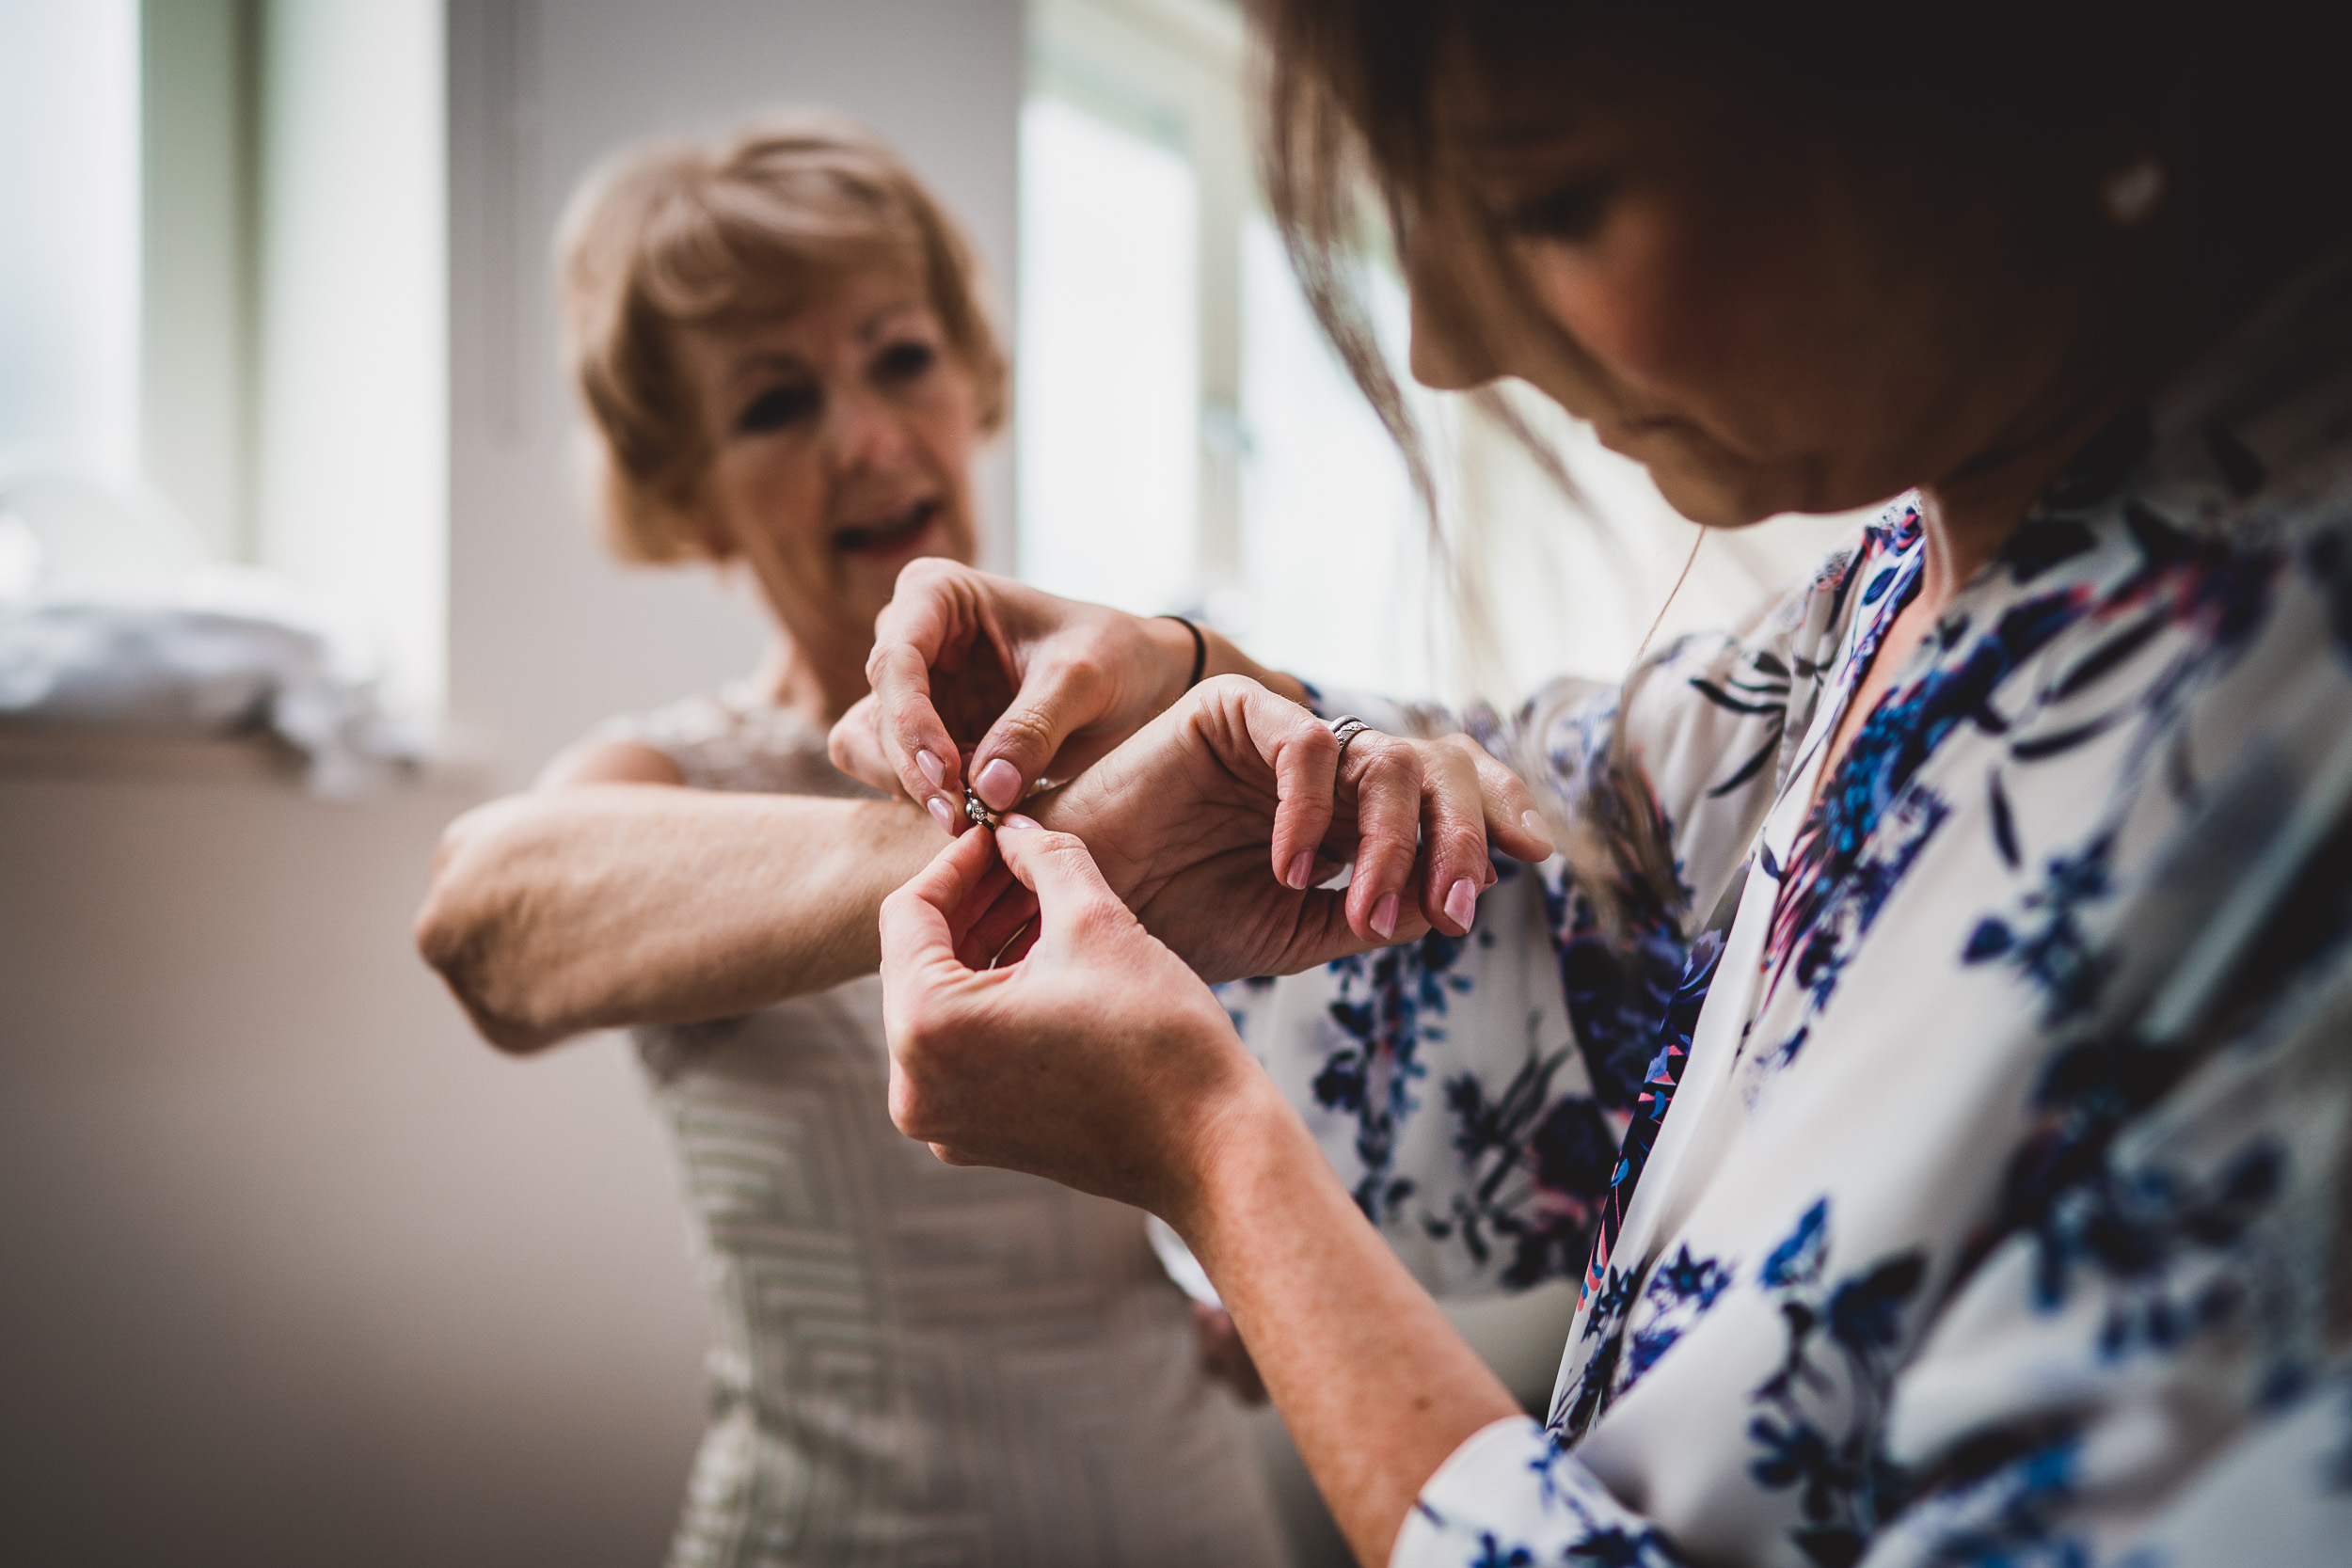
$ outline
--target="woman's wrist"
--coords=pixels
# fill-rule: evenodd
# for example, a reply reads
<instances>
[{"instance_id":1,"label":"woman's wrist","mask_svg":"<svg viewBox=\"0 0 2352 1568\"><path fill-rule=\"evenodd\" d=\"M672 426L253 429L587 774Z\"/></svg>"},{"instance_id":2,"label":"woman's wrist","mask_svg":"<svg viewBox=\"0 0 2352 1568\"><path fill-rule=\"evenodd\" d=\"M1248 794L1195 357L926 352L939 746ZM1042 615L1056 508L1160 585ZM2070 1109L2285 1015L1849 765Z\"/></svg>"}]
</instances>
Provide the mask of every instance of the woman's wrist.
<instances>
[{"instance_id":1,"label":"woman's wrist","mask_svg":"<svg viewBox=\"0 0 2352 1568\"><path fill-rule=\"evenodd\" d=\"M1184 1163L1160 1215L1207 1265L1232 1246L1245 1244L1240 1236L1257 1207L1294 1182L1302 1153L1309 1171L1330 1168L1292 1107L1254 1061L1242 1068L1219 1102L1202 1116L1200 1125L1189 1140Z\"/></svg>"},{"instance_id":2,"label":"woman's wrist","mask_svg":"<svg viewBox=\"0 0 2352 1568\"><path fill-rule=\"evenodd\" d=\"M1243 674L1290 701L1305 704L1307 688L1296 678L1256 662L1220 631L1191 618L1165 615L1144 620L1144 633L1158 679L1153 715L1163 712L1200 681L1224 674Z\"/></svg>"},{"instance_id":3,"label":"woman's wrist","mask_svg":"<svg viewBox=\"0 0 2352 1568\"><path fill-rule=\"evenodd\" d=\"M1184 695L1194 683L1197 658L1203 676L1212 672L1207 655L1209 631L1189 619L1169 614L1142 618L1141 626L1153 673L1152 716L1164 712Z\"/></svg>"}]
</instances>

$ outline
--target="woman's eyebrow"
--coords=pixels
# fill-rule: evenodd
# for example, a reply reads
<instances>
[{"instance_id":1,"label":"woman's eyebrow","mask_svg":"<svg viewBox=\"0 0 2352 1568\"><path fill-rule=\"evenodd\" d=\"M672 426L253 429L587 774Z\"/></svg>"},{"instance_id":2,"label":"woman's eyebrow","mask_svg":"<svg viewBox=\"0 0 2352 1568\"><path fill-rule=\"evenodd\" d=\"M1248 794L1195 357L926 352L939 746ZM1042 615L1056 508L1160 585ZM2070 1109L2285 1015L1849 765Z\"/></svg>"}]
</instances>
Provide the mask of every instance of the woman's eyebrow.
<instances>
[{"instance_id":1,"label":"woman's eyebrow","mask_svg":"<svg viewBox=\"0 0 2352 1568\"><path fill-rule=\"evenodd\" d=\"M919 302L913 300L899 300L882 307L868 316L858 328L858 336L861 342L869 342L882 334L900 316L916 311L920 309Z\"/></svg>"},{"instance_id":2,"label":"woman's eyebrow","mask_svg":"<svg viewBox=\"0 0 2352 1568\"><path fill-rule=\"evenodd\" d=\"M744 352L729 363L725 378L731 387L754 378L780 372L808 372L810 368L805 360L797 354L778 349L757 349Z\"/></svg>"}]
</instances>

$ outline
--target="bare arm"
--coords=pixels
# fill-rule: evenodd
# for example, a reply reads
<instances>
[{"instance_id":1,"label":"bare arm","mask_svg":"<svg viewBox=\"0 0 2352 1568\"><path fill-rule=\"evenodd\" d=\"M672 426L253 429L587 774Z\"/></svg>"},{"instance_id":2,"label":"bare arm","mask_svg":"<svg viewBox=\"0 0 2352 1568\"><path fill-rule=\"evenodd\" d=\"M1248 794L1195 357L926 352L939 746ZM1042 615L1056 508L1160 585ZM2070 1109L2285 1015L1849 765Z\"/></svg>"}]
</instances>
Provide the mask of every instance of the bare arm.
<instances>
[{"instance_id":1,"label":"bare arm","mask_svg":"<svg viewBox=\"0 0 2352 1568\"><path fill-rule=\"evenodd\" d=\"M1199 1185L1165 1215L1200 1257L1254 1356L1260 1377L1360 1563L1384 1564L1420 1490L1451 1454L1484 1427L1522 1414L1516 1401L1416 1281L1346 1192L1298 1115L1260 1074L1196 1167Z\"/></svg>"},{"instance_id":2,"label":"bare arm","mask_svg":"<svg viewBox=\"0 0 2352 1568\"><path fill-rule=\"evenodd\" d=\"M910 804L775 795L725 794L684 788L664 757L641 746L616 744L562 762L539 790L487 804L460 817L445 832L415 933L421 952L449 984L484 1037L505 1051L532 1052L591 1028L724 1018L873 972L880 958L875 919L882 898L923 863L940 842L937 829Z\"/></svg>"}]
</instances>

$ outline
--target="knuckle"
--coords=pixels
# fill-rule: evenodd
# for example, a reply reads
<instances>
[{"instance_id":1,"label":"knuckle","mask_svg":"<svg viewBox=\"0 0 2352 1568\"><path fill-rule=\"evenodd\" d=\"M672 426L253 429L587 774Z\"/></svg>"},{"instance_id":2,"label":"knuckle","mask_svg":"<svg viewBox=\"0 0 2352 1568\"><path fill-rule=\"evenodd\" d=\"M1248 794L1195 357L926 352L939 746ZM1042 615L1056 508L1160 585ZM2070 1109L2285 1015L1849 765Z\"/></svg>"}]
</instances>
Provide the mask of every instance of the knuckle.
<instances>
[{"instance_id":1,"label":"knuckle","mask_svg":"<svg viewBox=\"0 0 2352 1568\"><path fill-rule=\"evenodd\" d=\"M901 592L911 588L920 589L934 583L952 579L964 568L941 557L926 556L917 558L902 567L897 579L897 586Z\"/></svg>"},{"instance_id":2,"label":"knuckle","mask_svg":"<svg viewBox=\"0 0 2352 1568\"><path fill-rule=\"evenodd\" d=\"M1365 764L1368 776L1378 776L1384 782L1417 787L1423 774L1421 756L1412 742L1383 735L1367 754ZM1369 736L1359 736L1354 745L1360 748Z\"/></svg>"},{"instance_id":3,"label":"knuckle","mask_svg":"<svg viewBox=\"0 0 2352 1568\"><path fill-rule=\"evenodd\" d=\"M1192 690L1219 701L1244 701L1263 689L1258 683L1237 673L1227 673L1206 678Z\"/></svg>"},{"instance_id":4,"label":"knuckle","mask_svg":"<svg viewBox=\"0 0 2352 1568\"><path fill-rule=\"evenodd\" d=\"M1094 945L1117 937L1124 930L1123 908L1105 902L1094 902L1080 910L1071 922L1073 933L1081 945Z\"/></svg>"},{"instance_id":5,"label":"knuckle","mask_svg":"<svg viewBox=\"0 0 2352 1568\"><path fill-rule=\"evenodd\" d=\"M1041 848L1050 856L1058 861L1069 863L1073 868L1080 868L1091 863L1090 856L1083 841L1073 834L1058 832L1047 831L1042 833Z\"/></svg>"},{"instance_id":6,"label":"knuckle","mask_svg":"<svg viewBox=\"0 0 2352 1568\"><path fill-rule=\"evenodd\" d=\"M1511 794L1525 793L1526 784L1513 769L1481 752L1477 765L1479 778L1487 788L1497 793Z\"/></svg>"},{"instance_id":7,"label":"knuckle","mask_svg":"<svg viewBox=\"0 0 2352 1568\"><path fill-rule=\"evenodd\" d=\"M1471 771L1483 771L1492 760L1472 736L1458 733L1442 738L1436 743L1441 754L1468 767Z\"/></svg>"},{"instance_id":8,"label":"knuckle","mask_svg":"<svg viewBox=\"0 0 2352 1568\"><path fill-rule=\"evenodd\" d=\"M893 1054L914 1089L918 1089L942 1069L943 1047L949 1035L949 1021L941 1007L929 997L919 993L909 1000L895 1026L890 1029Z\"/></svg>"},{"instance_id":9,"label":"knuckle","mask_svg":"<svg viewBox=\"0 0 2352 1568\"><path fill-rule=\"evenodd\" d=\"M910 666L922 667L922 656L909 643L883 635L878 630L877 640L866 664L870 684L878 688L908 672Z\"/></svg>"},{"instance_id":10,"label":"knuckle","mask_svg":"<svg viewBox=\"0 0 2352 1568\"><path fill-rule=\"evenodd\" d=\"M887 1100L888 1113L895 1129L909 1137L921 1137L929 1125L929 1107L924 1095L909 1074L901 1069L891 1073Z\"/></svg>"},{"instance_id":11,"label":"knuckle","mask_svg":"<svg viewBox=\"0 0 2352 1568\"><path fill-rule=\"evenodd\" d=\"M1099 650L1091 647L1063 654L1052 661L1052 685L1068 694L1089 696L1104 689L1110 683L1110 666Z\"/></svg>"},{"instance_id":12,"label":"knuckle","mask_svg":"<svg viewBox=\"0 0 2352 1568\"><path fill-rule=\"evenodd\" d=\"M1054 728L1051 718L1041 705L1031 705L1008 711L998 721L994 727L998 739L998 749L1042 752L1050 749L1053 741Z\"/></svg>"}]
</instances>

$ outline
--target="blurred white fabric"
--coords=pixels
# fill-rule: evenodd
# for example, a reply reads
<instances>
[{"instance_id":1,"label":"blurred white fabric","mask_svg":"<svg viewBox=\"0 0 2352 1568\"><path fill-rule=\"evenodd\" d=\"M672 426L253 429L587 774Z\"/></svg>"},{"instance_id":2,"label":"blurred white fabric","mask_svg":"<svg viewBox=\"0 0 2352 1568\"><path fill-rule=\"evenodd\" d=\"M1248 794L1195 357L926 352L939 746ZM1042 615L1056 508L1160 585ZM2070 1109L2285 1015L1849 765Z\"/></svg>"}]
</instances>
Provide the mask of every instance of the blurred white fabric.
<instances>
[{"instance_id":1,"label":"blurred white fabric","mask_svg":"<svg viewBox=\"0 0 2352 1568\"><path fill-rule=\"evenodd\" d=\"M380 705L375 665L364 642L327 605L285 578L257 569L206 564L182 521L154 498L119 495L73 477L0 475L0 726L166 738L269 735L305 753L311 791L342 798L379 789L415 768L424 757L421 736Z\"/></svg>"},{"instance_id":2,"label":"blurred white fabric","mask_svg":"<svg viewBox=\"0 0 2352 1568\"><path fill-rule=\"evenodd\" d=\"M1147 1236L1160 1263L1172 1281L1192 1299L1211 1307L1223 1307L1222 1299L1195 1256L1174 1229L1155 1215L1147 1215Z\"/></svg>"}]
</instances>

